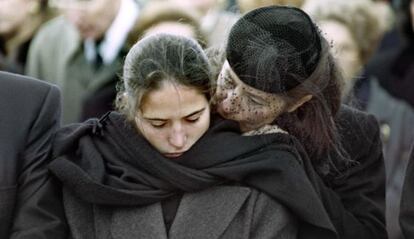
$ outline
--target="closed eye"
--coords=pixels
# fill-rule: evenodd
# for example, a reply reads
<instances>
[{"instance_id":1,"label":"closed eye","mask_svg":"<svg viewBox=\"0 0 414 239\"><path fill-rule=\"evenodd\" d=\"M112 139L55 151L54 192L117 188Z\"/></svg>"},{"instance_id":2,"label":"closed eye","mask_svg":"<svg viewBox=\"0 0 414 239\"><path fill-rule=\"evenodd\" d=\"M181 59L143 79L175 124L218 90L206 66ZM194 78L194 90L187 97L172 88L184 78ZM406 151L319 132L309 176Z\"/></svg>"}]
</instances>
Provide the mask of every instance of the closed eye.
<instances>
[{"instance_id":1,"label":"closed eye","mask_svg":"<svg viewBox=\"0 0 414 239\"><path fill-rule=\"evenodd\" d=\"M199 115L197 118L186 118L186 121L190 123L194 123L198 121L200 119Z\"/></svg>"},{"instance_id":2,"label":"closed eye","mask_svg":"<svg viewBox=\"0 0 414 239\"><path fill-rule=\"evenodd\" d=\"M203 113L206 109L207 108L203 108L199 110L198 110L195 112L190 114L185 117L185 121L189 122L190 123L194 123L198 121Z\"/></svg>"},{"instance_id":3,"label":"closed eye","mask_svg":"<svg viewBox=\"0 0 414 239\"><path fill-rule=\"evenodd\" d=\"M155 128L161 128L165 126L166 124L166 122L164 121L152 121L150 122L151 126L153 126Z\"/></svg>"},{"instance_id":4,"label":"closed eye","mask_svg":"<svg viewBox=\"0 0 414 239\"><path fill-rule=\"evenodd\" d=\"M250 102L257 105L262 106L264 106L264 104L259 100L253 97L248 96L248 98L249 102Z\"/></svg>"}]
</instances>

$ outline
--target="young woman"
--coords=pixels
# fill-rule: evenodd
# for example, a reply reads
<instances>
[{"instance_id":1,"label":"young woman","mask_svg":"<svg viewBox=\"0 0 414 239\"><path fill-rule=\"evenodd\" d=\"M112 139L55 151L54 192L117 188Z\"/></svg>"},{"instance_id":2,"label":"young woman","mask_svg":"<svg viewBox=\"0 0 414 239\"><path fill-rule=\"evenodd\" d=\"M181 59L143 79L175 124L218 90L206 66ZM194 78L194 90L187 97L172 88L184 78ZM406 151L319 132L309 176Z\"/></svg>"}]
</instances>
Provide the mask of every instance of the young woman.
<instances>
[{"instance_id":1,"label":"young woman","mask_svg":"<svg viewBox=\"0 0 414 239\"><path fill-rule=\"evenodd\" d=\"M217 92L217 110L223 117L237 121L242 131L247 131L270 128L268 125L276 125L295 137L302 143L309 158L303 155L304 168L320 197L339 238L386 238L384 214L385 180L384 165L378 126L374 117L341 105L341 77L329 52L329 45L321 35L309 16L297 8L281 7L266 7L251 11L238 20L231 30L226 49L226 61L219 76ZM299 232L304 227L300 223Z\"/></svg>"},{"instance_id":2,"label":"young woman","mask_svg":"<svg viewBox=\"0 0 414 239\"><path fill-rule=\"evenodd\" d=\"M211 76L209 63L200 46L193 40L178 36L160 34L144 38L131 49L125 60L123 75L123 84L118 103L121 113L111 112L99 120L91 120L63 128L57 134L54 146L55 159L50 165L50 171L63 183L63 200L71 238L210 238L298 238L298 220L307 227L307 238L335 238L334 231L323 205L302 167L303 162L291 136L283 133L242 137L235 122L214 118L210 125L210 108Z\"/></svg>"}]
</instances>

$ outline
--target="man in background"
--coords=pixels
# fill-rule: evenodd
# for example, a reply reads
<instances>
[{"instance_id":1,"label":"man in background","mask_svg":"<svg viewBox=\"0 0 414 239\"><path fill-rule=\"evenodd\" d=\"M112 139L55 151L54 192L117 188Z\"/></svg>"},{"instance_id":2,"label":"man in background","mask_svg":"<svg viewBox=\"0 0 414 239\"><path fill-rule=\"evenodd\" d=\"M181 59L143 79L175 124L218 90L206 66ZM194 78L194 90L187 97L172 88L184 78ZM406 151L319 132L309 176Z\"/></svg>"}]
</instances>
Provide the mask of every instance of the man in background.
<instances>
[{"instance_id":1,"label":"man in background","mask_svg":"<svg viewBox=\"0 0 414 239\"><path fill-rule=\"evenodd\" d=\"M30 46L29 55L26 70L28 75L56 84L61 88L63 97L63 123L69 123L76 122L91 117L98 117L107 111L112 109L112 105L116 95L115 87L122 64L122 60L128 49L125 43L128 36L135 24L139 13L138 3L134 0L54 0L50 3L62 12L63 16L53 20L42 27Z\"/></svg>"}]
</instances>

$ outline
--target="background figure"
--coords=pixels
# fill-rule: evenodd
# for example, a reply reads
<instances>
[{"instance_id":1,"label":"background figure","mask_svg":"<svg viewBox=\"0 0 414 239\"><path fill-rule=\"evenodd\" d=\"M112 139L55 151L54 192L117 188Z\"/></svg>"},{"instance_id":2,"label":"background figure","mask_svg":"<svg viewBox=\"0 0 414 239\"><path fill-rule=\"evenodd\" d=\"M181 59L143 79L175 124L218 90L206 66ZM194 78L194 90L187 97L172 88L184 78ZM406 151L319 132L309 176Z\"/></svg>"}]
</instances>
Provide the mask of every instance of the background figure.
<instances>
[{"instance_id":1,"label":"background figure","mask_svg":"<svg viewBox=\"0 0 414 239\"><path fill-rule=\"evenodd\" d=\"M374 4L371 0L353 0L347 1L325 0L307 0L302 9L307 12L317 23L324 35L333 47L333 53L343 73L345 81L343 92L343 97L347 97L352 90L359 74L375 50L384 30L381 29L378 16L374 12L376 8Z\"/></svg>"},{"instance_id":2,"label":"background figure","mask_svg":"<svg viewBox=\"0 0 414 239\"><path fill-rule=\"evenodd\" d=\"M368 94L366 110L374 114L378 119L381 125L384 145L384 150L387 179L387 218L389 235L391 239L398 238L402 238L401 232L398 221L398 216L400 205L401 192L411 147L414 137L414 132L411 127L414 123L414 54L414 31L413 27L414 11L414 1L408 0L402 0L397 13L397 24L401 34L401 43L397 46L388 49L376 54L367 66L365 71L368 78Z\"/></svg>"},{"instance_id":3,"label":"background figure","mask_svg":"<svg viewBox=\"0 0 414 239\"><path fill-rule=\"evenodd\" d=\"M286 180L302 181L306 177L300 169L300 160L287 134L250 137L242 137L236 123L220 119L213 120L210 128L210 101L213 91L209 63L201 47L192 39L174 35L159 34L145 37L132 47L125 60L123 76L124 87L120 92L118 104L120 113L112 112L99 120L95 119L62 128L57 134L54 151L58 157L50 164L50 169L63 183L65 209L72 239L108 238L115 234L122 238L195 238L224 239L228 238L249 239L278 238L283 239L296 238L297 220L284 205L279 204L272 196L284 197L294 195L288 202L301 202L304 194L307 202L315 200L316 191L308 190L312 186L299 184L308 193L291 190L297 186L281 185ZM320 213L315 209L317 215L309 214L319 220ZM308 205L302 204L299 209L309 209ZM317 209L324 209L319 203ZM228 150L230 144L233 150Z\"/></svg>"},{"instance_id":4,"label":"background figure","mask_svg":"<svg viewBox=\"0 0 414 239\"><path fill-rule=\"evenodd\" d=\"M228 33L231 27L238 18L236 14L224 10L225 5L223 0L167 0L178 6L186 9L189 11L193 11L201 16L200 23L202 31L207 37L208 46L219 47L224 46L227 39Z\"/></svg>"},{"instance_id":5,"label":"background figure","mask_svg":"<svg viewBox=\"0 0 414 239\"><path fill-rule=\"evenodd\" d=\"M409 161L406 172L404 181L402 194L401 199L401 204L399 218L399 222L401 227L403 238L414 238L414 203L413 205L414 197L414 143L410 156Z\"/></svg>"},{"instance_id":6,"label":"background figure","mask_svg":"<svg viewBox=\"0 0 414 239\"><path fill-rule=\"evenodd\" d=\"M61 200L61 190L49 175L46 167L51 157L51 145L52 137L59 126L60 116L60 96L59 91L56 87L40 81L17 75L0 72L0 195L0 237L9 239L26 238L52 239L67 238L66 223Z\"/></svg>"},{"instance_id":7,"label":"background figure","mask_svg":"<svg viewBox=\"0 0 414 239\"><path fill-rule=\"evenodd\" d=\"M63 12L64 16L51 21L40 30L30 47L27 74L49 82L55 83L61 88L63 96L63 122L66 123L79 121L80 119L99 116L112 108L116 93L117 74L122 64L122 60L127 51L126 40L138 17L139 7L135 0L93 0L89 1L75 0L54 0L53 4Z\"/></svg>"},{"instance_id":8,"label":"background figure","mask_svg":"<svg viewBox=\"0 0 414 239\"><path fill-rule=\"evenodd\" d=\"M319 194L339 238L387 238L384 213L385 203L385 177L383 157L378 125L374 117L341 104L341 94L342 77L330 52L330 47L308 15L298 8L275 6L255 9L241 17L231 29L226 50L226 61L219 76L217 91L218 112L225 118L237 121L244 132L255 130L259 132L273 126L279 127L297 138L303 146L309 158L303 160L303 168L313 183L313 187ZM300 223L299 228L305 228Z\"/></svg>"},{"instance_id":9,"label":"background figure","mask_svg":"<svg viewBox=\"0 0 414 239\"><path fill-rule=\"evenodd\" d=\"M276 5L282 5L296 7L300 8L306 0L237 0L237 2L239 9L241 13L245 13L254 9L267 6Z\"/></svg>"},{"instance_id":10,"label":"background figure","mask_svg":"<svg viewBox=\"0 0 414 239\"><path fill-rule=\"evenodd\" d=\"M26 62L29 46L34 35L42 24L53 16L52 12L48 7L48 0L5 0L0 2L0 70L18 73L23 73Z\"/></svg>"},{"instance_id":11,"label":"background figure","mask_svg":"<svg viewBox=\"0 0 414 239\"><path fill-rule=\"evenodd\" d=\"M207 40L201 29L199 22L199 16L194 12L187 8L183 8L168 1L153 1L155 2L148 3L140 14L138 22L129 36L128 45L132 46L140 39L144 37L160 33L174 34L192 38L198 41L199 44L204 47L207 46Z\"/></svg>"}]
</instances>

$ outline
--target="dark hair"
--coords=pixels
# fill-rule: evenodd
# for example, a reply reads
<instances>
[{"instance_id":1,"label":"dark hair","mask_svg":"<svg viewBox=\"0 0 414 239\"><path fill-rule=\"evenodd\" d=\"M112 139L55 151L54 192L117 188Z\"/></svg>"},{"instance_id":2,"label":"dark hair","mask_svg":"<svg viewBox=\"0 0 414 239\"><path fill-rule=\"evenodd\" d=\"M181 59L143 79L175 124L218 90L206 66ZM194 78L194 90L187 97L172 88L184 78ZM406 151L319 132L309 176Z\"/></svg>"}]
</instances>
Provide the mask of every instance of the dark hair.
<instances>
[{"instance_id":1,"label":"dark hair","mask_svg":"<svg viewBox=\"0 0 414 239\"><path fill-rule=\"evenodd\" d=\"M319 174L325 176L331 173L337 173L336 169L338 163L342 164L351 162L342 145L340 136L334 120L341 106L341 94L343 83L342 75L338 69L335 61L331 54L328 52L329 48L328 44L323 44L325 61L325 66L311 78L306 80L296 88L285 93L291 102L306 95L312 95L312 99L305 103L294 112L286 113L279 116L274 122L280 127L299 139L311 159ZM337 157L336 159L330 158L331 152Z\"/></svg>"},{"instance_id":2,"label":"dark hair","mask_svg":"<svg viewBox=\"0 0 414 239\"><path fill-rule=\"evenodd\" d=\"M295 111L290 113L286 112L277 118L274 123L299 139L312 159L318 173L322 175L326 175L335 169L336 161L349 161L342 146L337 128L334 119L340 107L343 80L332 56L329 52L330 47L308 15L299 9L290 7L273 6L256 9L246 14L234 25L230 33L226 51L229 64L243 82L257 89L270 93L286 96L288 104L293 104L306 95L311 95L312 99L304 104ZM340 157L334 160L327 156L333 151Z\"/></svg>"},{"instance_id":3,"label":"dark hair","mask_svg":"<svg viewBox=\"0 0 414 239\"><path fill-rule=\"evenodd\" d=\"M412 19L414 16L411 15L410 5L412 1L413 0L401 0L400 5L398 9L398 18L401 34L405 37L407 41L414 41L414 30L412 22Z\"/></svg>"},{"instance_id":4,"label":"dark hair","mask_svg":"<svg viewBox=\"0 0 414 239\"><path fill-rule=\"evenodd\" d=\"M196 88L210 100L212 87L209 62L201 47L195 40L181 36L164 34L157 34L142 39L132 47L126 57L123 69L123 81L118 93L116 104L117 108L121 113L125 114L128 120L133 119L142 99L148 91L158 89L163 81L170 81L174 83Z\"/></svg>"}]
</instances>

